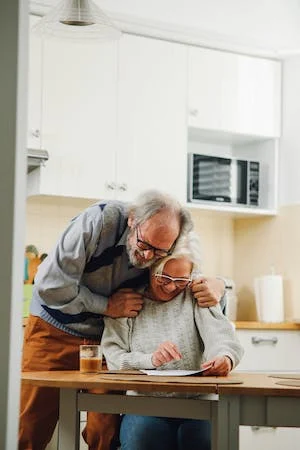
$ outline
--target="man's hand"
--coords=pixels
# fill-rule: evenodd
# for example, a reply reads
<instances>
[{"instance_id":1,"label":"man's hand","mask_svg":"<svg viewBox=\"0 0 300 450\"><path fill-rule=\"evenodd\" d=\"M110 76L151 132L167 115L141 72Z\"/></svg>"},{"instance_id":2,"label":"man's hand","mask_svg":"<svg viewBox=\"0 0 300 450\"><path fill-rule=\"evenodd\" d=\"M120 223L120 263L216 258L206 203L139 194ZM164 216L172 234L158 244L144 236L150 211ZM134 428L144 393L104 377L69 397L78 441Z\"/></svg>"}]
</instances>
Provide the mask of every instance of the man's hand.
<instances>
[{"instance_id":1,"label":"man's hand","mask_svg":"<svg viewBox=\"0 0 300 450\"><path fill-rule=\"evenodd\" d=\"M109 297L106 311L102 314L113 318L126 317L136 317L142 308L143 304L142 295L136 292L133 289L125 288L117 291Z\"/></svg>"},{"instance_id":2,"label":"man's hand","mask_svg":"<svg viewBox=\"0 0 300 450\"><path fill-rule=\"evenodd\" d=\"M160 344L155 352L153 353L152 358L152 362L153 366L158 367L173 360L179 360L183 357L182 356L177 346L171 342L170 341L166 341L166 342Z\"/></svg>"},{"instance_id":3,"label":"man's hand","mask_svg":"<svg viewBox=\"0 0 300 450\"><path fill-rule=\"evenodd\" d=\"M211 359L202 364L201 368L205 369L207 366L208 368L204 373L205 376L227 376L231 370L232 368L232 363L231 359L227 356L222 356Z\"/></svg>"},{"instance_id":4,"label":"man's hand","mask_svg":"<svg viewBox=\"0 0 300 450\"><path fill-rule=\"evenodd\" d=\"M214 306L220 302L220 300L224 294L225 290L224 282L220 279L203 277L199 277L198 279L194 280L191 286L191 290L197 302L200 307L209 307Z\"/></svg>"}]
</instances>

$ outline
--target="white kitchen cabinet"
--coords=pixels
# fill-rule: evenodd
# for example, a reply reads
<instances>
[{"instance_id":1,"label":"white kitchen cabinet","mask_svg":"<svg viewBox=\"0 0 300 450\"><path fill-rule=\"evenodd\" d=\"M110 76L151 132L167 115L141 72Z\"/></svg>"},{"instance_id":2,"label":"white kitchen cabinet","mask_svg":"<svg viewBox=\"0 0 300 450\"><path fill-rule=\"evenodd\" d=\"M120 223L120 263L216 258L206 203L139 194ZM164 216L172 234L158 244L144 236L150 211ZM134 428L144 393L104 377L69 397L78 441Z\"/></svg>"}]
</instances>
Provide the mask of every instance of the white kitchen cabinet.
<instances>
[{"instance_id":1,"label":"white kitchen cabinet","mask_svg":"<svg viewBox=\"0 0 300 450\"><path fill-rule=\"evenodd\" d=\"M281 96L281 63L273 60L196 47L188 47L188 152L192 153L229 158L245 159L259 162L259 197L257 206L240 205L202 200L194 203L189 203L189 206L208 210L225 211L236 216L249 215L276 215L278 206L278 181Z\"/></svg>"},{"instance_id":2,"label":"white kitchen cabinet","mask_svg":"<svg viewBox=\"0 0 300 450\"><path fill-rule=\"evenodd\" d=\"M119 42L90 45L49 40L44 42L41 61L42 67L41 106L41 146L49 152L49 159L46 164L28 175L28 194L55 195L92 198L115 198L123 200L131 200L144 189L157 188L173 194L180 200L184 201L186 196L186 145L187 51L186 46L124 34Z\"/></svg>"},{"instance_id":3,"label":"white kitchen cabinet","mask_svg":"<svg viewBox=\"0 0 300 450\"><path fill-rule=\"evenodd\" d=\"M200 48L124 33L120 41L95 44L72 43L61 40L41 40L31 34L28 148L45 149L50 157L46 164L28 173L28 195L50 195L96 199L110 199L131 200L144 189L155 188L169 192L185 203L187 199L187 152L207 153L215 146L222 153L218 156L230 156L260 161L262 170L260 180L260 203L258 208L236 208L237 213L274 214L277 208L278 142L280 115L280 63L273 61ZM198 208L234 211L233 206L192 204Z\"/></svg>"},{"instance_id":4,"label":"white kitchen cabinet","mask_svg":"<svg viewBox=\"0 0 300 450\"><path fill-rule=\"evenodd\" d=\"M98 44L85 44L52 39L43 41L41 64L42 83L41 92L41 147L47 150L49 154L49 159L45 165L35 170L28 175L28 195L36 194L91 198L107 198L110 194L110 185L115 179L116 132L117 122L117 83L118 47L116 42L110 42Z\"/></svg>"},{"instance_id":5,"label":"white kitchen cabinet","mask_svg":"<svg viewBox=\"0 0 300 450\"><path fill-rule=\"evenodd\" d=\"M300 430L296 428L262 427L244 427L240 427L240 450L251 450L255 449L259 450L263 449L264 450L299 450L299 446Z\"/></svg>"},{"instance_id":6,"label":"white kitchen cabinet","mask_svg":"<svg viewBox=\"0 0 300 450\"><path fill-rule=\"evenodd\" d=\"M299 351L300 347L300 331L288 330L251 330L237 329L239 339L245 351L243 358L238 367L239 371L283 372L300 371L300 362L296 355Z\"/></svg>"},{"instance_id":7,"label":"white kitchen cabinet","mask_svg":"<svg viewBox=\"0 0 300 450\"><path fill-rule=\"evenodd\" d=\"M157 188L172 194L182 201L186 199L187 136L186 115L187 83L187 50L184 45L130 35L124 35L120 42L118 121L117 178L117 183L120 187L118 197L122 199L131 199L140 191L151 188Z\"/></svg>"},{"instance_id":8,"label":"white kitchen cabinet","mask_svg":"<svg viewBox=\"0 0 300 450\"><path fill-rule=\"evenodd\" d=\"M295 372L300 372L300 364L298 356L300 345L300 331L272 330L250 330L238 329L237 333L241 343L245 351L243 358L236 371L279 373ZM242 426L240 429L240 450L253 450L253 448L268 450L283 450L281 449L295 450L299 450L300 434L300 429L293 428L271 427L248 427Z\"/></svg>"},{"instance_id":9,"label":"white kitchen cabinet","mask_svg":"<svg viewBox=\"0 0 300 450\"><path fill-rule=\"evenodd\" d=\"M188 123L190 127L211 130L216 130L245 135L267 137L280 137L281 81L281 62L259 58L203 48L189 47L188 82L188 102L189 114Z\"/></svg>"}]
</instances>

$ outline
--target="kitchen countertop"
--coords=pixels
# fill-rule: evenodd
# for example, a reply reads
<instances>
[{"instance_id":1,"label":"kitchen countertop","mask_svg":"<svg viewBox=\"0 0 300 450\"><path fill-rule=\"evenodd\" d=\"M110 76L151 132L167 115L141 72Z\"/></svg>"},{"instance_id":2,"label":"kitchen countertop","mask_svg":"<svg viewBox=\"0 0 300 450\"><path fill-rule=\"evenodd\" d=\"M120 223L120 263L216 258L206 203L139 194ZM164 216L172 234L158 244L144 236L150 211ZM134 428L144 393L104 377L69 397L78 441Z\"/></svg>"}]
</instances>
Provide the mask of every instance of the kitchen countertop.
<instances>
[{"instance_id":1,"label":"kitchen countertop","mask_svg":"<svg viewBox=\"0 0 300 450\"><path fill-rule=\"evenodd\" d=\"M290 322L269 323L265 322L249 321L236 321L235 324L236 329L246 329L267 330L300 330L300 323Z\"/></svg>"}]
</instances>

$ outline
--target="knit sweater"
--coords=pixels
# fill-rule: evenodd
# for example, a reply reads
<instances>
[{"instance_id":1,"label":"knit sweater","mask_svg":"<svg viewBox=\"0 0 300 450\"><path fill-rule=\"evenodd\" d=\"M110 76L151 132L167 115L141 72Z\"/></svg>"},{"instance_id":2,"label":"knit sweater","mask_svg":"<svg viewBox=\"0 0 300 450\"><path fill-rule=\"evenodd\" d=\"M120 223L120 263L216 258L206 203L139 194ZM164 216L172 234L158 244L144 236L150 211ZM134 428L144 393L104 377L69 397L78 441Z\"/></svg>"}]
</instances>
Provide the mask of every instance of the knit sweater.
<instances>
[{"instance_id":1,"label":"knit sweater","mask_svg":"<svg viewBox=\"0 0 300 450\"><path fill-rule=\"evenodd\" d=\"M152 300L144 296L144 307L136 318L123 318L115 319L105 317L105 327L102 339L103 350L109 369L154 369L151 359L153 353L162 342L171 341L177 345L182 355L182 359L178 361L172 361L158 368L161 370L166 369L181 369L198 370L203 362L212 358L226 355L230 357L234 367L238 364L243 354L243 350L239 342L233 326L223 314L219 305L209 308L200 308L192 297L188 289L170 301L166 302Z\"/></svg>"}]
</instances>

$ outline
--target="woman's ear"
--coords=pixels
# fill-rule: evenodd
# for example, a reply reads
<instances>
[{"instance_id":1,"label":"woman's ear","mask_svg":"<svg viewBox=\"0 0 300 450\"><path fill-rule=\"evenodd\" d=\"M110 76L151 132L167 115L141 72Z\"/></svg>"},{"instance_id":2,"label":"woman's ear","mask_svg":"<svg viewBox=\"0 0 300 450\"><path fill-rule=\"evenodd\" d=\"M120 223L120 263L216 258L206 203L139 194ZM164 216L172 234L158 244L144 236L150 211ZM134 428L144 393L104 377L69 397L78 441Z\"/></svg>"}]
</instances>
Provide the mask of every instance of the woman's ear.
<instances>
[{"instance_id":1,"label":"woman's ear","mask_svg":"<svg viewBox=\"0 0 300 450\"><path fill-rule=\"evenodd\" d=\"M131 213L129 213L128 219L127 224L128 222L128 226L129 228L133 228L135 225L135 220L134 215L131 211Z\"/></svg>"}]
</instances>

